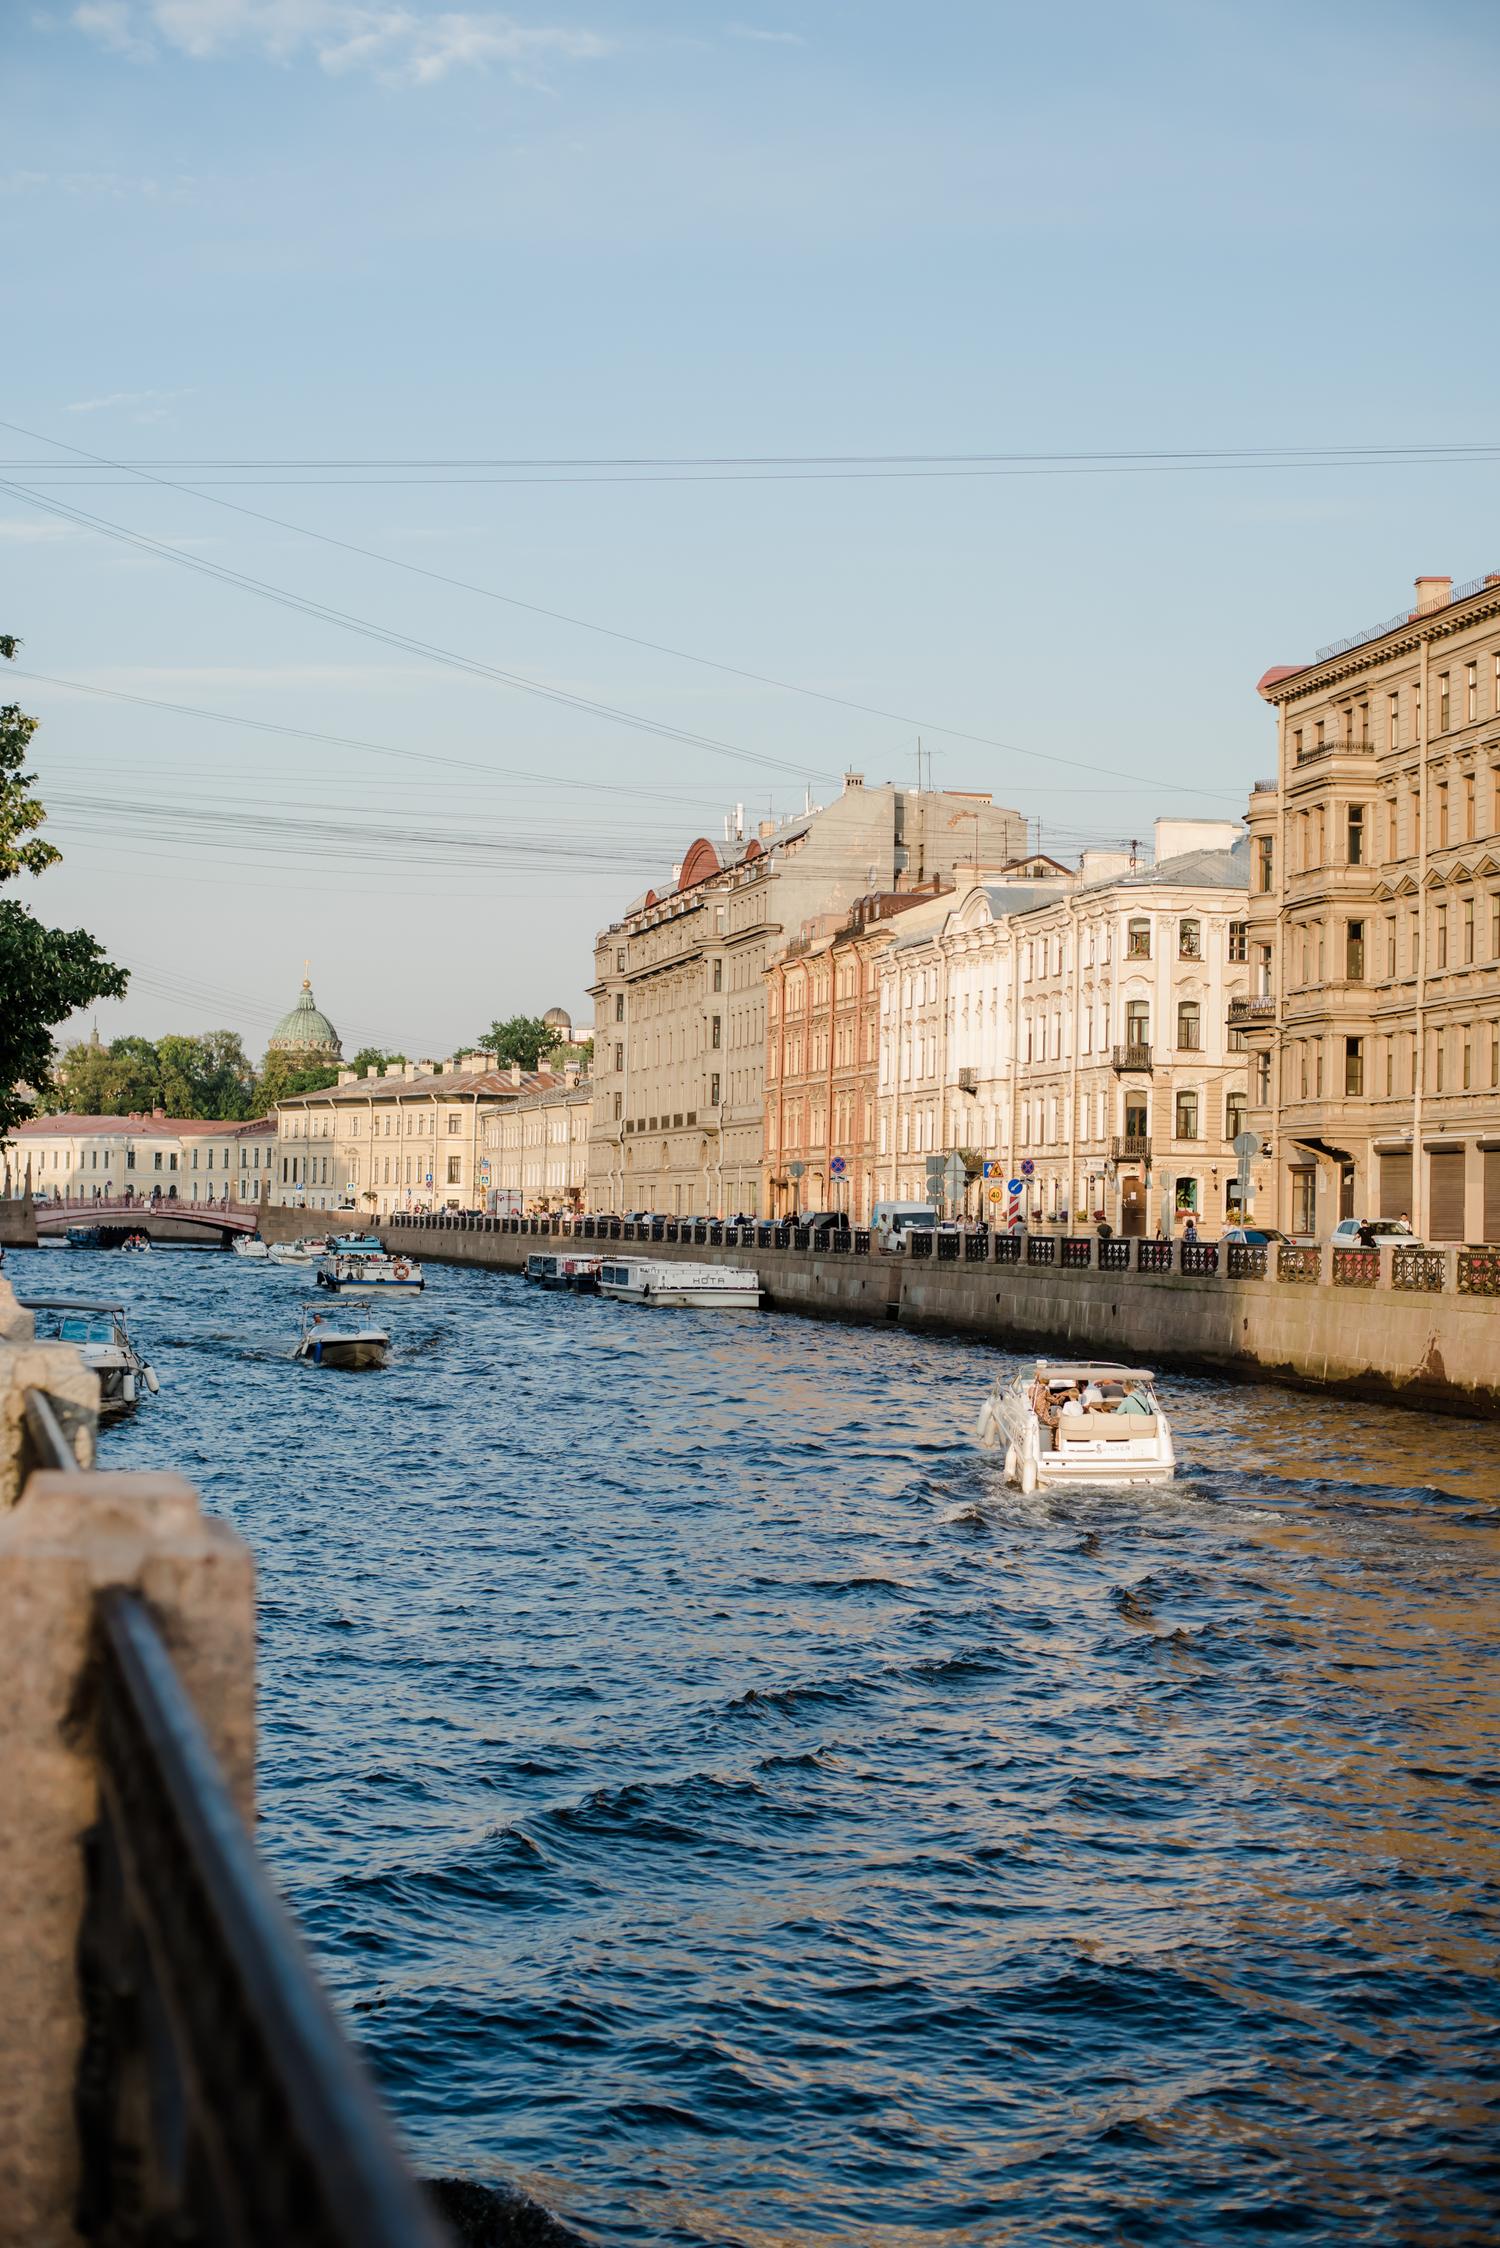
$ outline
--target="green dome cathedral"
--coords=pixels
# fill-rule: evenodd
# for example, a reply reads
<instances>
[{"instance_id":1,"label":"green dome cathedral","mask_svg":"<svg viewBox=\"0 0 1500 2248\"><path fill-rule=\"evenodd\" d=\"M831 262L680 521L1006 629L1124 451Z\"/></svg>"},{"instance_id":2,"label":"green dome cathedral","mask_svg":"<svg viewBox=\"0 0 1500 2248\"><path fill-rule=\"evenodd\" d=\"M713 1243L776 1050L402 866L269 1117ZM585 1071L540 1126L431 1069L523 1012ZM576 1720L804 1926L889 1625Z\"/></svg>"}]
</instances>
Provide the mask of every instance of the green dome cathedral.
<instances>
[{"instance_id":1,"label":"green dome cathedral","mask_svg":"<svg viewBox=\"0 0 1500 2248\"><path fill-rule=\"evenodd\" d=\"M283 1053L311 1064L334 1064L342 1059L341 1040L330 1019L317 1008L309 979L305 976L296 1005L277 1024L268 1041L267 1053Z\"/></svg>"}]
</instances>

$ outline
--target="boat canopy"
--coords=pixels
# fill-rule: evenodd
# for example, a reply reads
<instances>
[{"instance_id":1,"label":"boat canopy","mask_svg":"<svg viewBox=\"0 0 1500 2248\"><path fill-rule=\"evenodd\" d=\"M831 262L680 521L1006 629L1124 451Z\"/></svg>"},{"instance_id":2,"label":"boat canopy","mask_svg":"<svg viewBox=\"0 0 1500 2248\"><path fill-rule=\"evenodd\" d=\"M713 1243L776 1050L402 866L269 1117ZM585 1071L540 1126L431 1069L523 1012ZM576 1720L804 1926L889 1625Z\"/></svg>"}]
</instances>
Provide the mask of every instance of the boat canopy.
<instances>
[{"instance_id":1,"label":"boat canopy","mask_svg":"<svg viewBox=\"0 0 1500 2248\"><path fill-rule=\"evenodd\" d=\"M126 1308L122 1302L107 1302L70 1298L65 1299L47 1298L16 1299L23 1309L69 1311L90 1314L123 1316Z\"/></svg>"},{"instance_id":2,"label":"boat canopy","mask_svg":"<svg viewBox=\"0 0 1500 2248\"><path fill-rule=\"evenodd\" d=\"M1053 1362L1035 1361L1032 1378L1069 1381L1096 1380L1152 1382L1156 1377L1150 1370L1097 1361Z\"/></svg>"}]
</instances>

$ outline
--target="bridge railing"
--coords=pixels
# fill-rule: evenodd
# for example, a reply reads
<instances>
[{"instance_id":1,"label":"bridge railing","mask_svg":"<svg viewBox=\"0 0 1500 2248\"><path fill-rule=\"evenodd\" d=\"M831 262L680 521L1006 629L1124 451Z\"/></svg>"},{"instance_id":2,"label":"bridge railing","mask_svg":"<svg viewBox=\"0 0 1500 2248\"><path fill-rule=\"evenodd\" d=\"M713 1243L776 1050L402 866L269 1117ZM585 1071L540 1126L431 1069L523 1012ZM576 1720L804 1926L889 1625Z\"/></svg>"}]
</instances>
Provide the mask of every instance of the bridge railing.
<instances>
[{"instance_id":1,"label":"bridge railing","mask_svg":"<svg viewBox=\"0 0 1500 2248\"><path fill-rule=\"evenodd\" d=\"M254 1770L254 1583L249 1551L225 1523L203 1516L192 1488L174 1476L91 1473L94 1429L82 1393L94 1380L62 1345L35 1345L9 1290L0 1282L0 1428L18 1432L9 1456L0 1444L0 1705L6 1709L6 1777L0 1800L0 2179L0 2248L60 2248L81 2238L114 2247L172 2240L183 2248L438 2248L450 2239L403 2161L372 2086L342 2033L252 1842Z\"/></svg>"}]
</instances>

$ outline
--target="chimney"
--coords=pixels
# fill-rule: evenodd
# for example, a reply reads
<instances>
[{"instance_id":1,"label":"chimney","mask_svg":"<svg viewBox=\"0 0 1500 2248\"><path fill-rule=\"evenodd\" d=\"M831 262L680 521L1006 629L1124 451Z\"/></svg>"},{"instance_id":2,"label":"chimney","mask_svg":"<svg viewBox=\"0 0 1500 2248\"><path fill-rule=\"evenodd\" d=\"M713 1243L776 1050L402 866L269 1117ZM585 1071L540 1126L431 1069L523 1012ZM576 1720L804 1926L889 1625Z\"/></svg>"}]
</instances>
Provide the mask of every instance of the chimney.
<instances>
[{"instance_id":1,"label":"chimney","mask_svg":"<svg viewBox=\"0 0 1500 2248\"><path fill-rule=\"evenodd\" d=\"M1420 614L1447 604L1451 600L1452 576L1420 576L1415 580L1416 613Z\"/></svg>"},{"instance_id":2,"label":"chimney","mask_svg":"<svg viewBox=\"0 0 1500 2248\"><path fill-rule=\"evenodd\" d=\"M512 1063L509 1068L510 1081L513 1086L519 1086L522 1081L522 1072L520 1065Z\"/></svg>"},{"instance_id":3,"label":"chimney","mask_svg":"<svg viewBox=\"0 0 1500 2248\"><path fill-rule=\"evenodd\" d=\"M764 842L770 839L776 833L776 824L774 820L768 819L759 822L757 831L759 839Z\"/></svg>"},{"instance_id":4,"label":"chimney","mask_svg":"<svg viewBox=\"0 0 1500 2248\"><path fill-rule=\"evenodd\" d=\"M862 789L865 785L865 777L862 772L846 771L843 775L843 785L845 790Z\"/></svg>"}]
</instances>

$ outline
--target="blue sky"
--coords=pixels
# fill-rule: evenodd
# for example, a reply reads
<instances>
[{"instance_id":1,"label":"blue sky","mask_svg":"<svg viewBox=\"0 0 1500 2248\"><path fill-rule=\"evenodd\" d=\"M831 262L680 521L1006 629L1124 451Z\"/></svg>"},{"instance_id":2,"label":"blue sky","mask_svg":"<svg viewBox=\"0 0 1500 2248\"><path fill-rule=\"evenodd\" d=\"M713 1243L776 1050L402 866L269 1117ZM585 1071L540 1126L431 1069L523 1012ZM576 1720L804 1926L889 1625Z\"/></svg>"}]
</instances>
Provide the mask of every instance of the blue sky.
<instances>
[{"instance_id":1,"label":"blue sky","mask_svg":"<svg viewBox=\"0 0 1500 2248\"><path fill-rule=\"evenodd\" d=\"M351 0L96 0L8 12L0 117L0 231L10 312L0 415L11 482L190 557L196 569L0 490L0 624L25 636L24 667L110 695L17 680L8 690L46 718L37 756L68 860L35 894L50 918L88 921L138 978L101 1030L238 1027L257 1051L307 958L345 1038L444 1054L498 1013L585 1001L592 934L732 807L789 809L852 764L874 779L913 777L920 730L939 784L992 788L1060 844L1146 835L1159 811L1236 813L1273 740L1252 685L1263 669L1401 607L1415 574L1499 568L1493 462L1329 463L1331 449L1497 443L1495 155L1500 31L1491 6L1075 5L520 6L517 12ZM928 473L539 467L536 462L819 460L928 455ZM463 660L444 664L204 574L230 570ZM537 615L517 601L892 715L878 717ZM518 689L497 670L695 737L692 744ZM1281 463L1154 464L1124 455L1279 450ZM59 445L136 464L191 491L80 464ZM931 473L934 456L1010 455L985 473Z\"/></svg>"}]
</instances>

